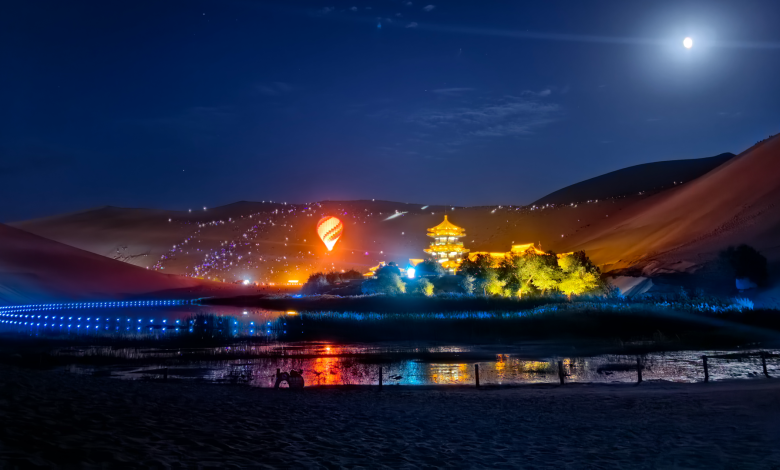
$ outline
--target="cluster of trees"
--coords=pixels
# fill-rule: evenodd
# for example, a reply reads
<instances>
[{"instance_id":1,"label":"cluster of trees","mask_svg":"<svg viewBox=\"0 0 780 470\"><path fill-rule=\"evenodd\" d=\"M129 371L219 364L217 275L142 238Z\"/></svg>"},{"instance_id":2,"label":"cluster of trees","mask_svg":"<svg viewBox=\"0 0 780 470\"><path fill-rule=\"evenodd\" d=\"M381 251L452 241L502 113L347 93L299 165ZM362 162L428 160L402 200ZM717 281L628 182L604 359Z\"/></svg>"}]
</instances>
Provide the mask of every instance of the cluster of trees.
<instances>
[{"instance_id":1,"label":"cluster of trees","mask_svg":"<svg viewBox=\"0 0 780 470\"><path fill-rule=\"evenodd\" d=\"M309 276L307 281L302 288L303 293L308 294L316 294L329 287L346 281L362 279L363 277L361 273L351 268L349 271L341 272L332 271L327 273L319 272L314 273Z\"/></svg>"},{"instance_id":2,"label":"cluster of trees","mask_svg":"<svg viewBox=\"0 0 780 470\"><path fill-rule=\"evenodd\" d=\"M561 292L569 297L594 291L605 287L600 271L582 251L559 256L552 252L538 254L530 250L525 253L506 257L496 264L489 255L477 255L473 260L469 259L464 260L459 270L459 274L465 275L462 286L467 293L479 293L486 295L516 296L521 297L531 294L545 294L555 292Z\"/></svg>"},{"instance_id":3,"label":"cluster of trees","mask_svg":"<svg viewBox=\"0 0 780 470\"><path fill-rule=\"evenodd\" d=\"M376 279L371 279L364 282L362 286L362 294L374 294L381 293L395 295L407 293L420 294L427 296L432 296L434 292L434 286L432 282L424 277L411 280L411 279L402 279L400 270L396 264L392 262L376 270ZM431 263L438 265L438 263L432 262Z\"/></svg>"},{"instance_id":4,"label":"cluster of trees","mask_svg":"<svg viewBox=\"0 0 780 470\"><path fill-rule=\"evenodd\" d=\"M559 256L552 252L540 254L530 250L525 253L506 257L499 262L487 255L478 255L472 259L464 260L459 270L460 287L465 293L508 297L562 293L569 297L604 289L608 286L601 278L601 272L582 251ZM389 263L376 271L376 278L365 280L360 287L363 294L382 294L397 295L409 293L430 296L434 294L434 285L431 279L440 284L436 279L446 274L440 264L432 260L426 260L415 267L416 279L407 279L401 276L401 271L395 263ZM328 286L346 279L358 279L363 277L355 270L344 273L312 273L302 291L307 294L321 293Z\"/></svg>"}]
</instances>

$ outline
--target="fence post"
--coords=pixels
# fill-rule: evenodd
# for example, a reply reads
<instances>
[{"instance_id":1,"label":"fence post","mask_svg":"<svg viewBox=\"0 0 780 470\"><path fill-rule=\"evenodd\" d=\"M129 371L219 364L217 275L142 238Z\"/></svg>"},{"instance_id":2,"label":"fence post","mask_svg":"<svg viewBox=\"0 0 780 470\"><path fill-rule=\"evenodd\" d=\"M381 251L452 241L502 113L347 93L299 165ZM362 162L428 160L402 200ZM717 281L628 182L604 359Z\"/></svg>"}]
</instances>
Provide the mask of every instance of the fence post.
<instances>
[{"instance_id":1,"label":"fence post","mask_svg":"<svg viewBox=\"0 0 780 470\"><path fill-rule=\"evenodd\" d=\"M705 382L709 382L708 362L708 359L706 355L702 355L704 356L701 356L703 361L704 374L705 376L704 380Z\"/></svg>"},{"instance_id":2,"label":"fence post","mask_svg":"<svg viewBox=\"0 0 780 470\"><path fill-rule=\"evenodd\" d=\"M638 382L636 383L640 383L643 381L642 372L643 366L641 362L641 360L639 356L638 355L636 359L637 365L637 378Z\"/></svg>"},{"instance_id":3,"label":"fence post","mask_svg":"<svg viewBox=\"0 0 780 470\"><path fill-rule=\"evenodd\" d=\"M562 385L564 385L565 379L565 377L563 365L563 361L558 361L559 377L561 386Z\"/></svg>"},{"instance_id":4,"label":"fence post","mask_svg":"<svg viewBox=\"0 0 780 470\"><path fill-rule=\"evenodd\" d=\"M764 375L768 378L771 378L768 373L766 362L766 353L762 351L761 354L762 363L763 371Z\"/></svg>"},{"instance_id":5,"label":"fence post","mask_svg":"<svg viewBox=\"0 0 780 470\"><path fill-rule=\"evenodd\" d=\"M380 392L382 390L383 382L383 371L381 365L379 368L379 388Z\"/></svg>"},{"instance_id":6,"label":"fence post","mask_svg":"<svg viewBox=\"0 0 780 470\"><path fill-rule=\"evenodd\" d=\"M480 386L479 367L478 363L474 365L475 369L475 373L476 387L479 388Z\"/></svg>"}]
</instances>

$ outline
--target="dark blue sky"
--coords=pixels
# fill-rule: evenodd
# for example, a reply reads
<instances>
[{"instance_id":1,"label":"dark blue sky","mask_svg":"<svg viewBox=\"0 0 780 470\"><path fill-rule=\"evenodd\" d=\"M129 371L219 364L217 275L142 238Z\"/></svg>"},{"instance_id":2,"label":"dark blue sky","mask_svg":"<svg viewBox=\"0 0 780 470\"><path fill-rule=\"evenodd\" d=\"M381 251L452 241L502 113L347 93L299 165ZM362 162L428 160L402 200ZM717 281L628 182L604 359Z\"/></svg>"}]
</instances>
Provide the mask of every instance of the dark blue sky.
<instances>
[{"instance_id":1,"label":"dark blue sky","mask_svg":"<svg viewBox=\"0 0 780 470\"><path fill-rule=\"evenodd\" d=\"M220 205L242 199L304 202L312 200L374 198L411 202L467 205L528 203L560 187L623 167L658 160L706 157L728 151L737 152L780 130L780 1L607 1L569 2L366 0L312 2L276 1L19 1L2 2L0 21L0 221L10 221L103 205L181 209ZM685 36L695 39L692 50L681 47Z\"/></svg>"}]
</instances>

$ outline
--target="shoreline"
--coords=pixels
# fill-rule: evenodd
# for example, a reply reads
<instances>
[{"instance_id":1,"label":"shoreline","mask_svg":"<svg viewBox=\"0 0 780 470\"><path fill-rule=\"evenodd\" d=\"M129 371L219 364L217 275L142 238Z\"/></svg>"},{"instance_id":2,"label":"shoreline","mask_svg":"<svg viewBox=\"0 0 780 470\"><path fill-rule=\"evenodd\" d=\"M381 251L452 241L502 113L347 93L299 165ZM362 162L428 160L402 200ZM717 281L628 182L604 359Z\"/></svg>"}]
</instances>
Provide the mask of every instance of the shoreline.
<instances>
[{"instance_id":1,"label":"shoreline","mask_svg":"<svg viewBox=\"0 0 780 470\"><path fill-rule=\"evenodd\" d=\"M236 386L194 384L185 382L127 381L49 371L36 371L0 365L0 421L0 461L11 467L35 465L56 466L120 465L129 467L226 466L310 467L315 466L413 467L436 466L464 467L599 468L733 467L768 468L780 465L780 452L774 444L779 437L780 381L763 379L692 384L678 383L530 385L515 387L385 386L380 393L375 386L310 387L300 392Z\"/></svg>"}]
</instances>

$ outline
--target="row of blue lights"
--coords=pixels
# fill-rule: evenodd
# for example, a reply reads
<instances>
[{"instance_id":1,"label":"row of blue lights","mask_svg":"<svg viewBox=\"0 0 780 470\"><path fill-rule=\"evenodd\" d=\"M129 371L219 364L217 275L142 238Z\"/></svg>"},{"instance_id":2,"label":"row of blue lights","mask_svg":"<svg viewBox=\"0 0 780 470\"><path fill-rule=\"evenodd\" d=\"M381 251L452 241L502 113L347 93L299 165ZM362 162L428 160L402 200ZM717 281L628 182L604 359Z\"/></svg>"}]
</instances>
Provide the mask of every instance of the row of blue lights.
<instances>
[{"instance_id":1,"label":"row of blue lights","mask_svg":"<svg viewBox=\"0 0 780 470\"><path fill-rule=\"evenodd\" d=\"M104 302L68 303L46 304L15 305L11 306L0 306L0 312L33 311L41 311L71 309L106 308L141 307L160 306L170 306L194 304L197 301L191 300L158 300L156 301L126 301Z\"/></svg>"},{"instance_id":2,"label":"row of blue lights","mask_svg":"<svg viewBox=\"0 0 780 470\"><path fill-rule=\"evenodd\" d=\"M86 321L88 324L83 325L80 323L75 324L75 329L81 331L82 326L87 330L91 329L95 331L100 330L102 325L95 325L89 324L94 318L88 317L84 320L84 317L77 317L69 316L66 323L56 323L58 317L54 315L44 315L8 313L0 313L0 317L6 317L12 319L0 319L0 324L34 327L57 328L74 329L73 321L81 322ZM169 324L167 319L163 319L161 325L156 326L163 331L171 330L180 331L180 326L182 320L175 320L173 324ZM152 331L156 328L148 325L155 325L155 320L151 319L144 325L135 327L136 331L147 330ZM248 327L250 334L263 333L262 326L255 326L255 322L251 321ZM111 329L109 322L122 322L123 319L106 317L102 320L107 323L101 329L107 330ZM132 320L129 318L125 318L124 330L129 331L134 327L128 325ZM234 320L234 328L233 332L237 335L239 322ZM266 333L271 334L271 322L267 322L268 328ZM193 321L191 319L189 329L190 333L194 331L192 325ZM121 331L121 326L114 326L113 331ZM94 322L101 322L101 317L95 317ZM59 316L60 321L66 320L66 316ZM137 323L143 323L143 319L137 319ZM43 319L43 325L39 320ZM53 323L48 323L50 319Z\"/></svg>"}]
</instances>

